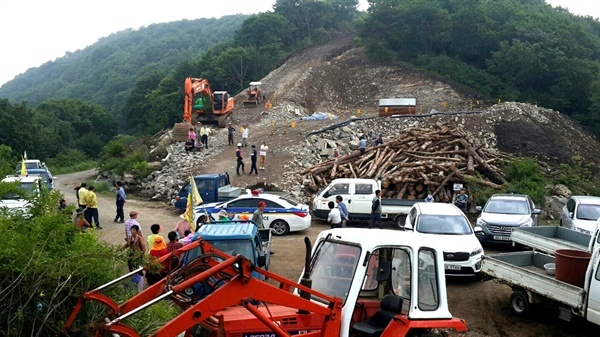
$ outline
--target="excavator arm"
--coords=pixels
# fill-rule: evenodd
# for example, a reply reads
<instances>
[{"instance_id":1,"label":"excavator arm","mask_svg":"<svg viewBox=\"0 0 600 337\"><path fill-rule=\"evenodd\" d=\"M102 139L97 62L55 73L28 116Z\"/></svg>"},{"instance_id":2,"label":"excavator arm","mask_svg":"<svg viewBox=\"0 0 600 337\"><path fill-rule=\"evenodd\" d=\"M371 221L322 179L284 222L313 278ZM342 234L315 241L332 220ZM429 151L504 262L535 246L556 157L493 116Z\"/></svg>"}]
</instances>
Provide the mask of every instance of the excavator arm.
<instances>
[{"instance_id":1,"label":"excavator arm","mask_svg":"<svg viewBox=\"0 0 600 337\"><path fill-rule=\"evenodd\" d=\"M318 315L323 321L320 330L307 333L305 337L328 336L339 336L342 303L340 299L321 294L309 288L286 279L278 275L256 267L242 255L231 257L215 249L202 239L186 246L161 260L173 259L194 248L201 247L203 254L182 267L179 259L179 266L170 272L164 279L150 287L118 306L110 299L98 293L99 290L117 282L117 280L83 295L63 329L66 333L85 300L92 300L106 305L109 309L108 315L94 325L96 336L103 336L108 333L114 333L123 336L139 336L137 332L122 323L124 319L139 312L161 300L169 299L185 311L156 331L152 336L173 336L185 331L189 336L193 327L199 324L217 330L215 314L228 307L241 305L269 330L282 337L291 335L264 312L257 308L261 305L278 305L301 310L302 315ZM297 288L309 294L314 298L319 298L324 304L319 304L292 294L291 288ZM197 284L211 289L205 297L196 297L185 290L193 289ZM251 276L254 271L279 283L279 288Z\"/></svg>"}]
</instances>

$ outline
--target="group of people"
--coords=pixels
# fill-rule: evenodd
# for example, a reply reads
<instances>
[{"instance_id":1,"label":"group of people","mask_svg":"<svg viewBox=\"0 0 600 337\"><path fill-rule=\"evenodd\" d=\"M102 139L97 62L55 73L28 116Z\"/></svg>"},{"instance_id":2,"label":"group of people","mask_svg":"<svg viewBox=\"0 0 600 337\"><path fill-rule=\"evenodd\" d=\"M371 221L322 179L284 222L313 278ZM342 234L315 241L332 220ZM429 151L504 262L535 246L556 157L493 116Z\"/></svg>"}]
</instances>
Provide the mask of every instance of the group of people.
<instances>
[{"instance_id":1,"label":"group of people","mask_svg":"<svg viewBox=\"0 0 600 337\"><path fill-rule=\"evenodd\" d=\"M266 157L269 147L266 141L260 146L259 152L257 152L255 145L251 145L250 160L251 158L251 169L248 175L252 175L253 171L258 176L258 169L263 170L265 169ZM240 175L240 167L243 175L245 172L245 166L242 151L243 144L238 142L236 152L236 172L239 177ZM257 160L259 165L257 168Z\"/></svg>"},{"instance_id":2,"label":"group of people","mask_svg":"<svg viewBox=\"0 0 600 337\"><path fill-rule=\"evenodd\" d=\"M185 148L186 151L192 151L195 149L201 149L203 148L208 149L208 138L212 132L208 126L204 126L201 122L198 122L196 126L189 129L188 136L188 140L186 141Z\"/></svg>"},{"instance_id":3,"label":"group of people","mask_svg":"<svg viewBox=\"0 0 600 337\"><path fill-rule=\"evenodd\" d=\"M336 195L335 202L331 201L327 204L330 210L327 221L331 224L331 228L342 228L346 227L346 224L349 219L349 212L347 206L343 201L343 197L340 195ZM379 228L383 229L381 215L382 211L381 202L381 190L376 190L371 206L371 218L369 228L370 230L375 224L376 221Z\"/></svg>"},{"instance_id":4,"label":"group of people","mask_svg":"<svg viewBox=\"0 0 600 337\"><path fill-rule=\"evenodd\" d=\"M76 211L76 215L73 220L73 224L81 230L84 231L91 228L95 225L96 229L101 230L102 228L99 221L98 204L94 186L90 186L88 187L86 182L82 182L80 186L75 188L78 206Z\"/></svg>"}]
</instances>

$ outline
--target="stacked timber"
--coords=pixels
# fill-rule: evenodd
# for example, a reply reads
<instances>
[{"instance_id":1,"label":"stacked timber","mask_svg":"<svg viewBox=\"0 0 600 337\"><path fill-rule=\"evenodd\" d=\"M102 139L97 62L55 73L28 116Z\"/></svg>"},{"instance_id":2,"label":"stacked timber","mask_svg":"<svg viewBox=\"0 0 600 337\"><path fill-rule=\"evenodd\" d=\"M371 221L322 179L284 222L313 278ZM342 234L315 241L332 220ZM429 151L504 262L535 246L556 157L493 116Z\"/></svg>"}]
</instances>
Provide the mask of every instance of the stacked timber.
<instances>
[{"instance_id":1,"label":"stacked timber","mask_svg":"<svg viewBox=\"0 0 600 337\"><path fill-rule=\"evenodd\" d=\"M434 129L412 128L394 138L386 139L384 144L367 148L365 152L353 151L347 155L331 159L305 169L300 172L309 182L309 189L314 192L335 178L367 178L376 179L381 178L382 196L386 198L409 199L424 199L428 194L432 194L436 201L449 202L453 199L453 184L458 183L475 183L498 190L506 181L497 165L500 160L507 157L505 154L468 141L467 134L461 129L451 129L445 126Z\"/></svg>"}]
</instances>

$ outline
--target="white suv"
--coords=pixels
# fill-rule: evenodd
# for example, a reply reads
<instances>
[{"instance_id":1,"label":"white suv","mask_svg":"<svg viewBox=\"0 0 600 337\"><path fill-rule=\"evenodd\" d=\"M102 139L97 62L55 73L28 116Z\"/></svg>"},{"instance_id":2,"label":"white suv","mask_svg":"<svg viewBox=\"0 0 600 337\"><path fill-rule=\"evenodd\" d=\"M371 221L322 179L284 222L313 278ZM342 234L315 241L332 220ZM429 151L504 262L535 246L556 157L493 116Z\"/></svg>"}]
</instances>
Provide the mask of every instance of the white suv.
<instances>
[{"instance_id":1,"label":"white suv","mask_svg":"<svg viewBox=\"0 0 600 337\"><path fill-rule=\"evenodd\" d=\"M429 237L435 243L434 247L439 247L443 250L445 271L446 275L459 276L468 276L479 275L481 268L481 261L484 254L483 249L479 241L475 236L469 221L461 210L452 204L419 202L414 204L406 218L405 224L404 228L410 230L420 233Z\"/></svg>"},{"instance_id":2,"label":"white suv","mask_svg":"<svg viewBox=\"0 0 600 337\"><path fill-rule=\"evenodd\" d=\"M568 199L566 204L563 208L560 223L561 226L587 234L592 234L595 227L596 222L600 217L600 197L590 196L573 196Z\"/></svg>"},{"instance_id":3,"label":"white suv","mask_svg":"<svg viewBox=\"0 0 600 337\"><path fill-rule=\"evenodd\" d=\"M0 208L8 209L10 213L14 214L20 212L27 216L30 208L29 201L18 194L8 193L1 196ZM19 182L18 187L25 191L27 195L33 194L37 194L41 188L42 178L38 175L30 175L26 176L6 176L6 178L2 179L2 182L7 183L14 183Z\"/></svg>"}]
</instances>

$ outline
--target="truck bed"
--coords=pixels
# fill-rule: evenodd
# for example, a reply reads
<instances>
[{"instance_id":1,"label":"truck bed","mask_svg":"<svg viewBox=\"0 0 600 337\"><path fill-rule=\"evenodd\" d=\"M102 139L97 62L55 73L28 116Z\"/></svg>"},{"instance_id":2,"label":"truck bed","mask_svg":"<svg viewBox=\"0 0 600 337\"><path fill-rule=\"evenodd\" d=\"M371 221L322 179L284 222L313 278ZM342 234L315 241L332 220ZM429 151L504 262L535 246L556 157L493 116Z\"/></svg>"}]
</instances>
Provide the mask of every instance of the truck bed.
<instances>
[{"instance_id":1,"label":"truck bed","mask_svg":"<svg viewBox=\"0 0 600 337\"><path fill-rule=\"evenodd\" d=\"M565 304L573 308L581 309L581 303L583 303L585 292L582 288L557 280L552 276L547 275L543 267L544 263L555 263L555 257L534 251L526 251L524 252L506 253L494 255L484 256L482 263L482 271L486 274L498 280L511 286L525 289L532 292Z\"/></svg>"},{"instance_id":2,"label":"truck bed","mask_svg":"<svg viewBox=\"0 0 600 337\"><path fill-rule=\"evenodd\" d=\"M511 241L530 247L543 252L554 255L556 250L562 249L588 251L588 247L591 235L586 234L571 230L566 228L553 226L541 226L535 227L515 228L511 234Z\"/></svg>"}]
</instances>

